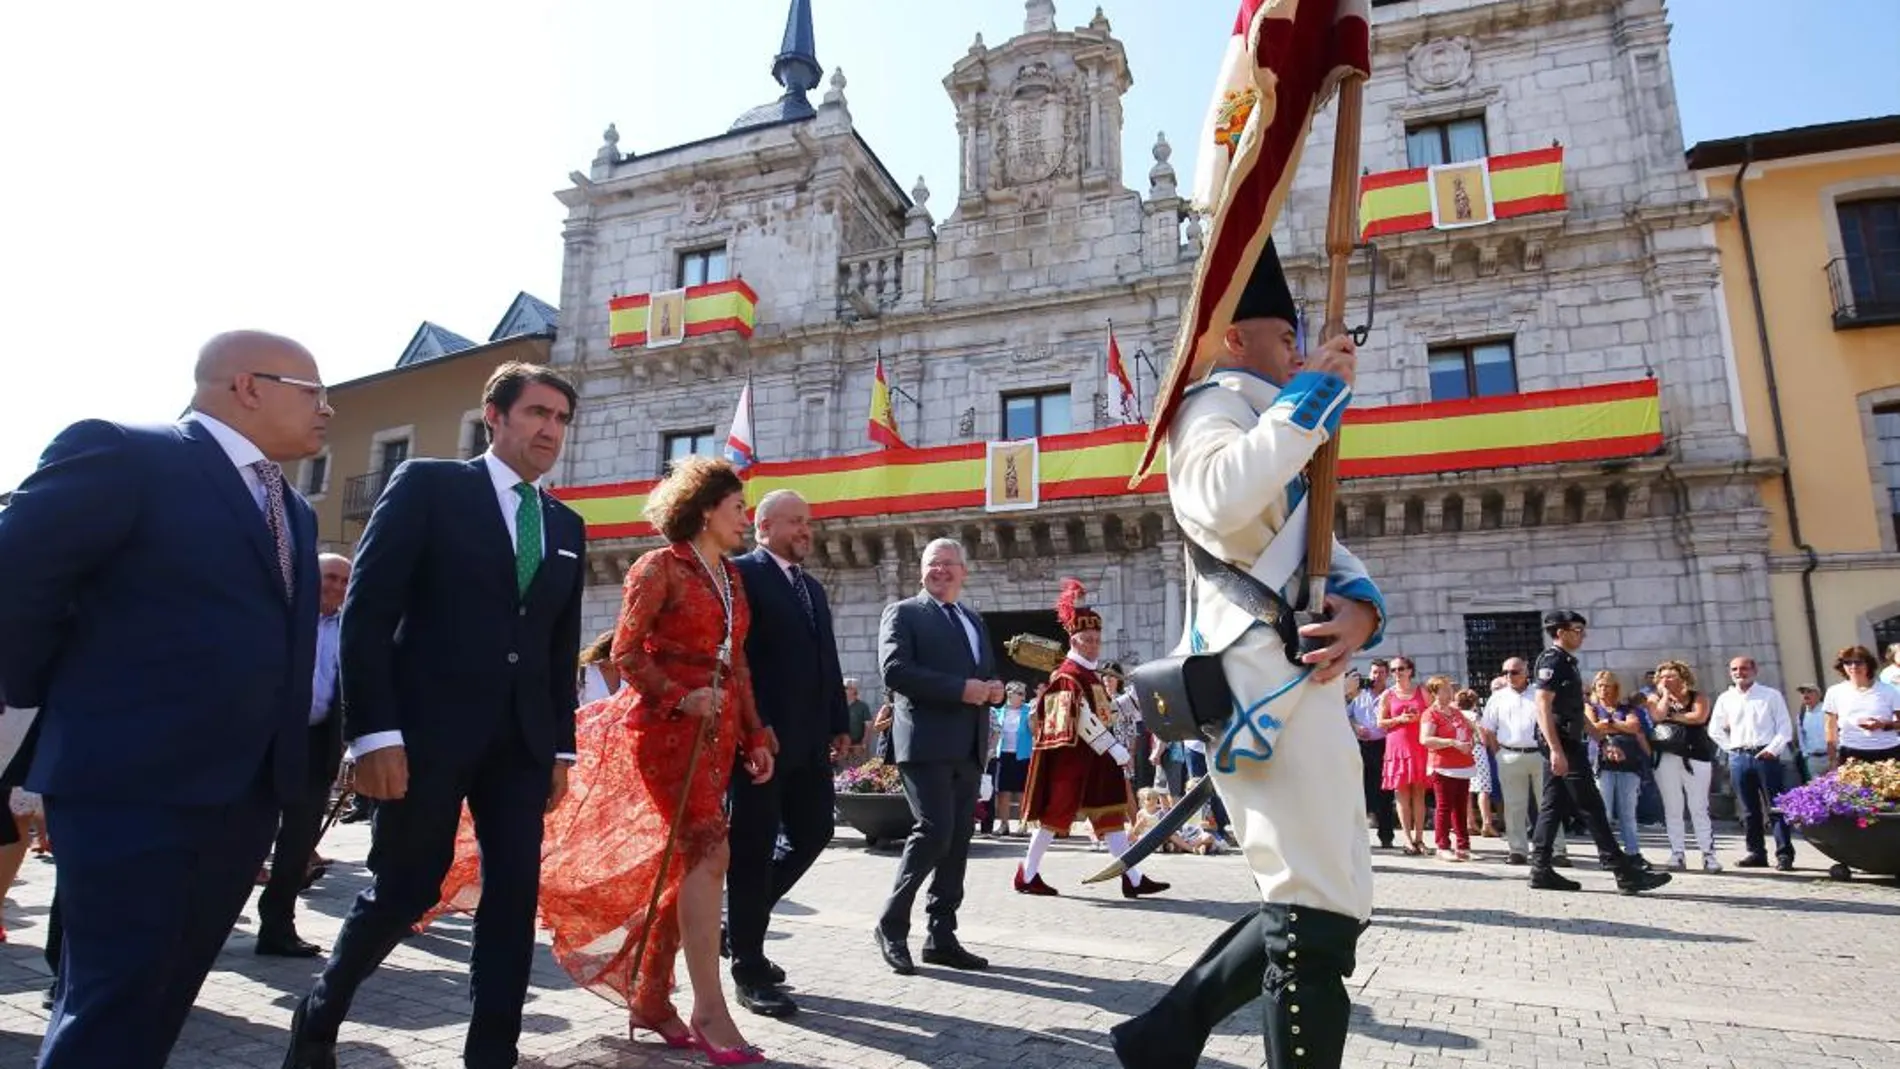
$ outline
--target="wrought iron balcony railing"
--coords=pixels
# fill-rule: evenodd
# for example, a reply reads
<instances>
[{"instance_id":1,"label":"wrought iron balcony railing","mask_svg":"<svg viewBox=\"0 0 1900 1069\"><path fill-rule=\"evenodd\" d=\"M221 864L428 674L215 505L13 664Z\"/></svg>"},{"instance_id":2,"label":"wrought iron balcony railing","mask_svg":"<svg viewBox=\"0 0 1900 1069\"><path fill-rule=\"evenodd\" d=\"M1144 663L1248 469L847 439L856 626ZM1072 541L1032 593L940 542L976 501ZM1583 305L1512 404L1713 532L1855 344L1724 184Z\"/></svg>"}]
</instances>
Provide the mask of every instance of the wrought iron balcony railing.
<instances>
[{"instance_id":1,"label":"wrought iron balcony railing","mask_svg":"<svg viewBox=\"0 0 1900 1069\"><path fill-rule=\"evenodd\" d=\"M1825 267L1831 298L1833 324L1836 330L1900 324L1900 251L1890 251L1868 256L1845 256L1831 260Z\"/></svg>"},{"instance_id":2,"label":"wrought iron balcony railing","mask_svg":"<svg viewBox=\"0 0 1900 1069\"><path fill-rule=\"evenodd\" d=\"M345 521L361 521L367 519L386 484L388 473L380 471L351 477L345 481L342 514Z\"/></svg>"}]
</instances>

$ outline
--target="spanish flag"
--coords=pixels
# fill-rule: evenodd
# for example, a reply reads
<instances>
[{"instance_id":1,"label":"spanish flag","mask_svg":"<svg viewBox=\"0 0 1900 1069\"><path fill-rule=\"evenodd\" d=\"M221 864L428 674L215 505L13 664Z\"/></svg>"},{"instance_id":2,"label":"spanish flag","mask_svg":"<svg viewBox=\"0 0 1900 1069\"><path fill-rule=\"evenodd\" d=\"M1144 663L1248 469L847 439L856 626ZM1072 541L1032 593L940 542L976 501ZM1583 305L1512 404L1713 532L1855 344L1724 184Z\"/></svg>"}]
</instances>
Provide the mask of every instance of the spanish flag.
<instances>
[{"instance_id":1,"label":"spanish flag","mask_svg":"<svg viewBox=\"0 0 1900 1069\"><path fill-rule=\"evenodd\" d=\"M898 431L890 394L880 355L876 360L871 404L867 428L867 435L871 441L887 448L908 448Z\"/></svg>"}]
</instances>

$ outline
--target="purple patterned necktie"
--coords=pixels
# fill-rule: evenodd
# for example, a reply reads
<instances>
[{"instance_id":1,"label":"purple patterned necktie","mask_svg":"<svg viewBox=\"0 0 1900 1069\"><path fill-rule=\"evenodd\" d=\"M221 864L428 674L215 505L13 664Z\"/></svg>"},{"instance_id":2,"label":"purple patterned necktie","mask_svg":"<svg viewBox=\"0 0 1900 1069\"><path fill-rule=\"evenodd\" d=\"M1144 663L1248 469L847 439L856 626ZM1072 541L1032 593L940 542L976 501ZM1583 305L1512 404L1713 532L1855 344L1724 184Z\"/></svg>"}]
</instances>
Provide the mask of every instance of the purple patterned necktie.
<instances>
[{"instance_id":1,"label":"purple patterned necktie","mask_svg":"<svg viewBox=\"0 0 1900 1069\"><path fill-rule=\"evenodd\" d=\"M286 506L284 481L281 466L268 460L259 460L250 465L263 487L265 498L264 510L266 522L275 543L277 561L284 584L286 600L294 598L294 580L293 557Z\"/></svg>"}]
</instances>

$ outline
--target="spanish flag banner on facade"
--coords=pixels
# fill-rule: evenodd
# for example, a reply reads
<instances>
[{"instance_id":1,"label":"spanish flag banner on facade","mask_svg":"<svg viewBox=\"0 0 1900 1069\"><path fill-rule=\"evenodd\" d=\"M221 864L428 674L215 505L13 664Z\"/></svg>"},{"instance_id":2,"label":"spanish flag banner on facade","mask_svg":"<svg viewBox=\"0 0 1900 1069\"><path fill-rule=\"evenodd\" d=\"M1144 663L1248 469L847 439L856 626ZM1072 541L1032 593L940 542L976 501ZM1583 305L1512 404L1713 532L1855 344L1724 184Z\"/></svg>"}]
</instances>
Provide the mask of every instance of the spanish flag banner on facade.
<instances>
[{"instance_id":1,"label":"spanish flag banner on facade","mask_svg":"<svg viewBox=\"0 0 1900 1069\"><path fill-rule=\"evenodd\" d=\"M867 435L871 441L887 448L907 448L896 425L890 390L880 356L876 360L870 412L867 427Z\"/></svg>"},{"instance_id":2,"label":"spanish flag banner on facade","mask_svg":"<svg viewBox=\"0 0 1900 1069\"><path fill-rule=\"evenodd\" d=\"M1567 204L1564 190L1562 146L1431 167L1423 167L1362 176L1359 212L1363 240L1428 229L1449 229L1542 212L1563 210Z\"/></svg>"},{"instance_id":3,"label":"spanish flag banner on facade","mask_svg":"<svg viewBox=\"0 0 1900 1069\"><path fill-rule=\"evenodd\" d=\"M1127 491L1144 447L1145 427L1135 423L1014 443L968 442L932 448L876 449L854 455L757 462L748 472L747 498L752 504L776 488L798 491L818 519L888 517L956 509L994 508L998 500L1023 503L1026 510L1072 500L1118 498ZM1657 380L1644 379L1503 396L1348 410L1342 427L1340 473L1347 480L1634 458L1664 449ZM655 533L644 517L645 499L655 480L563 487L554 494L581 513L591 539L650 537ZM1158 471L1133 484L1136 493L1165 492L1166 476ZM1018 485L1012 493L997 452L1018 457Z\"/></svg>"}]
</instances>

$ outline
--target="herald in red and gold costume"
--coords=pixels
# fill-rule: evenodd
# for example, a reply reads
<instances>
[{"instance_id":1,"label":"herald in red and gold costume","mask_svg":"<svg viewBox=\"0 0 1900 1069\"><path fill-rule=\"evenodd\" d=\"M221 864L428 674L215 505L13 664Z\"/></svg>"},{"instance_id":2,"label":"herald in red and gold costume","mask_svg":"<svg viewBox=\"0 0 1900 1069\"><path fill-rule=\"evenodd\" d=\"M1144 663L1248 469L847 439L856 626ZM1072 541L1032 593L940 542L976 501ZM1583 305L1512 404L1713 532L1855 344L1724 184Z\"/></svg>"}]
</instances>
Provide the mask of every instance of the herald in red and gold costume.
<instances>
[{"instance_id":1,"label":"herald in red and gold costume","mask_svg":"<svg viewBox=\"0 0 1900 1069\"><path fill-rule=\"evenodd\" d=\"M1023 821L1037 825L1013 885L1020 894L1057 895L1039 874L1040 863L1053 839L1066 837L1076 819L1086 819L1117 857L1127 849L1128 839L1124 829L1131 806L1128 772L1133 759L1111 730L1115 709L1097 670L1103 624L1100 614L1077 602L1085 592L1080 581L1067 579L1055 608L1070 643L1066 660L1051 673L1048 687L1033 711L1034 745L1023 796ZM1123 877L1123 896L1131 898L1166 890L1168 886L1132 870Z\"/></svg>"}]
</instances>

